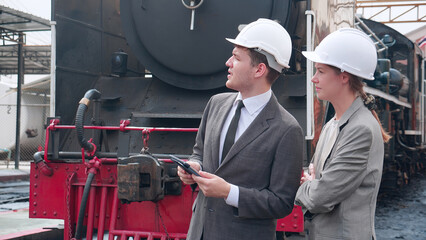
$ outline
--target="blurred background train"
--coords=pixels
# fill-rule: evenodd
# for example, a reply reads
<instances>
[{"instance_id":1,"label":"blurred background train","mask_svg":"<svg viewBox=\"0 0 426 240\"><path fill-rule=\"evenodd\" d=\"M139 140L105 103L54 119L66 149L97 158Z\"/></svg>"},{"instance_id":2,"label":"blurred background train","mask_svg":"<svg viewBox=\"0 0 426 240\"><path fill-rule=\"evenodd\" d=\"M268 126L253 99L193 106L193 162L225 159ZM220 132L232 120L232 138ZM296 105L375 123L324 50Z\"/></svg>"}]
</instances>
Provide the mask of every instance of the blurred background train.
<instances>
[{"instance_id":1,"label":"blurred background train","mask_svg":"<svg viewBox=\"0 0 426 240\"><path fill-rule=\"evenodd\" d=\"M30 217L64 219L64 239L96 238L123 239L185 239L192 211L191 206L197 191L181 184L176 174L176 165L167 159L170 153L186 159L191 153L196 133L205 105L212 95L230 90L225 87L227 68L224 62L230 57L232 47L224 37L235 37L244 25L262 17L276 20L285 27L292 37L293 51L289 69L272 87L279 101L298 120L306 135L305 166L311 158L322 127L334 114L331 105L317 99L310 80L314 72L313 66L300 53L304 50L312 50L328 34L341 27L356 27L369 34L377 46L379 59L374 81L368 81L365 90L376 97L379 115L385 128L393 136L386 149L382 190L398 187L409 182L411 174L422 169L425 161L424 61L422 53L415 43L391 28L380 23L358 18L355 14L354 2L343 0L326 1L270 0L224 0L118 0L112 1L52 0L52 20L56 21L56 37L51 41L55 51L53 79L57 93L51 98L55 101L55 117L46 120L46 142L43 151L36 153L31 168ZM303 215L296 206L292 214L278 222L277 235L282 237L284 232L303 232Z\"/></svg>"}]
</instances>

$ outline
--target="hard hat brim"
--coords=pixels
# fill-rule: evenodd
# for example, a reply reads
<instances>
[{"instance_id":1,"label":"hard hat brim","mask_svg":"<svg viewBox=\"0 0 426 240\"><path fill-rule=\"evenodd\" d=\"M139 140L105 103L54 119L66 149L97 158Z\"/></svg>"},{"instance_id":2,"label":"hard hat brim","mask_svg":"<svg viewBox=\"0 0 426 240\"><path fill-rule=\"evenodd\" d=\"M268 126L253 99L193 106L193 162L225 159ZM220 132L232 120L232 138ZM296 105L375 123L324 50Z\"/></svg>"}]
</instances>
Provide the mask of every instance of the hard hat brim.
<instances>
[{"instance_id":1,"label":"hard hat brim","mask_svg":"<svg viewBox=\"0 0 426 240\"><path fill-rule=\"evenodd\" d=\"M225 39L235 45L241 46L247 48L254 48L254 46L250 46L241 42L237 41L236 39L226 38Z\"/></svg>"},{"instance_id":2,"label":"hard hat brim","mask_svg":"<svg viewBox=\"0 0 426 240\"><path fill-rule=\"evenodd\" d=\"M309 60L316 63L324 63L324 61L322 61L320 57L313 51L302 51L302 54Z\"/></svg>"},{"instance_id":3,"label":"hard hat brim","mask_svg":"<svg viewBox=\"0 0 426 240\"><path fill-rule=\"evenodd\" d=\"M319 63L328 65L336 67L340 69L341 69L341 67L337 65L335 65L323 60L313 51L302 51L302 54L309 60L315 63ZM354 75L362 78L366 80L374 80L374 77L360 76L359 76L355 73L350 72L352 71L345 70L345 71Z\"/></svg>"}]
</instances>

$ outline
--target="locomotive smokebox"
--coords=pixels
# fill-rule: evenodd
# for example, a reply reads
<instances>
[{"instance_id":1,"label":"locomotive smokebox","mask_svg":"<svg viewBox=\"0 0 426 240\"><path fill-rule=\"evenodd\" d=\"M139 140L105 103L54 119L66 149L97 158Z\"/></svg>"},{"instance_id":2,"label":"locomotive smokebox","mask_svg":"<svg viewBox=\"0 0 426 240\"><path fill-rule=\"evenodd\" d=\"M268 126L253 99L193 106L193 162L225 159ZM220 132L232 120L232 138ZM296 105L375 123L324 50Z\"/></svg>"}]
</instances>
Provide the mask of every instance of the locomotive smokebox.
<instances>
[{"instance_id":1,"label":"locomotive smokebox","mask_svg":"<svg viewBox=\"0 0 426 240\"><path fill-rule=\"evenodd\" d=\"M238 1L216 0L193 1L189 0L176 1L162 0L127 0L120 2L120 14L126 39L130 46L141 63L157 77L163 81L175 86L186 89L201 90L213 89L225 86L227 70L225 63L230 56L233 46L225 41L226 37L235 37L238 33L238 27L242 24L247 24L260 18L267 18L276 20L287 29L291 35L293 31L288 26L291 19L291 15L294 11L294 0L254 0Z\"/></svg>"}]
</instances>

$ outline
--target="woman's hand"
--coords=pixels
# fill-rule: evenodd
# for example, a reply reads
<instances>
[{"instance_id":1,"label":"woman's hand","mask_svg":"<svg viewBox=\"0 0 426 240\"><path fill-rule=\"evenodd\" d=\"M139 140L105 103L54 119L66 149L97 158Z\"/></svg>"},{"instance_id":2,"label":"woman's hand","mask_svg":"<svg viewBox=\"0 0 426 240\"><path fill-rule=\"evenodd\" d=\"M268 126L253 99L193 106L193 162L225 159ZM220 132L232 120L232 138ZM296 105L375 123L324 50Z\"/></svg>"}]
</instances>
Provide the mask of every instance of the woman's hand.
<instances>
[{"instance_id":1,"label":"woman's hand","mask_svg":"<svg viewBox=\"0 0 426 240\"><path fill-rule=\"evenodd\" d=\"M300 181L300 185L302 185L304 182L309 181L313 181L311 180L315 179L315 172L313 164L311 162L310 166L309 164L308 173L304 173Z\"/></svg>"}]
</instances>

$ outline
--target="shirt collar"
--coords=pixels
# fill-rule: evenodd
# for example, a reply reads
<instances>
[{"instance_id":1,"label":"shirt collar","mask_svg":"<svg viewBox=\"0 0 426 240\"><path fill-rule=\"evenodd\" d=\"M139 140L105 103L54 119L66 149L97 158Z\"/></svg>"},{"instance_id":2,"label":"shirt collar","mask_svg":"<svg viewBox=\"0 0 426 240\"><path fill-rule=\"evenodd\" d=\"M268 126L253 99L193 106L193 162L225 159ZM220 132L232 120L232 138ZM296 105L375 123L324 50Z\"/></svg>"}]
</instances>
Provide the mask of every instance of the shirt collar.
<instances>
[{"instance_id":1,"label":"shirt collar","mask_svg":"<svg viewBox=\"0 0 426 240\"><path fill-rule=\"evenodd\" d=\"M272 95L272 91L270 88L267 92L248 98L243 100L244 106L247 110L250 115L252 115L261 108L267 104L270 99ZM237 97L235 100L234 105L237 104L237 101L242 99L241 93L238 93Z\"/></svg>"}]
</instances>

